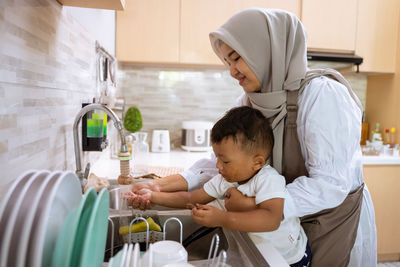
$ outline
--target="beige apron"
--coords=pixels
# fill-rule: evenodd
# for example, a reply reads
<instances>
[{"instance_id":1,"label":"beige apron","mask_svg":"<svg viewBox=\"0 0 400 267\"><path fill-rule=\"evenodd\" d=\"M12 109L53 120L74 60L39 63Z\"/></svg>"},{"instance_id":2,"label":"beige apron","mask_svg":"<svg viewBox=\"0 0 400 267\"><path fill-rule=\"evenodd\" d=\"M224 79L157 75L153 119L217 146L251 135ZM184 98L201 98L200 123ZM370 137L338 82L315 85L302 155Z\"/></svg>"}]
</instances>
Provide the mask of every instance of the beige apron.
<instances>
[{"instance_id":1,"label":"beige apron","mask_svg":"<svg viewBox=\"0 0 400 267\"><path fill-rule=\"evenodd\" d=\"M347 266L350 259L350 254L353 247L357 233L361 209L364 184L360 188L350 193L340 205L334 208L323 210L315 214L308 215L301 218L301 222L307 236L311 249L312 254L311 265L314 267L324 267ZM287 91L287 116L285 122L282 162L282 174L286 179L286 183L290 183L297 177L304 175L308 176L297 135L297 128L296 124L297 114L297 99L299 92L301 93L305 86L312 79L322 75L307 75L298 91Z\"/></svg>"}]
</instances>

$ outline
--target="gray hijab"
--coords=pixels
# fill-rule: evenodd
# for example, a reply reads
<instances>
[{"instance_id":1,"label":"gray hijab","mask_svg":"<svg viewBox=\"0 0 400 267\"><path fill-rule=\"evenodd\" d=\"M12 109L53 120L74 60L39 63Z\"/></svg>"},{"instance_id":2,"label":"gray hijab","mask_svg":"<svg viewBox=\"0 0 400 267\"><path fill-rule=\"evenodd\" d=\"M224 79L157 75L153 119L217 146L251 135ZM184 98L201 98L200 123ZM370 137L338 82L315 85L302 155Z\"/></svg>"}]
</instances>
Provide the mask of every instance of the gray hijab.
<instances>
[{"instance_id":1,"label":"gray hijab","mask_svg":"<svg viewBox=\"0 0 400 267\"><path fill-rule=\"evenodd\" d=\"M297 90L302 86L304 89L304 81L310 81L312 72L307 72L306 33L302 24L296 16L283 10L252 8L238 12L217 30L209 34L213 50L225 64L225 62L220 51L220 40L227 44L241 56L253 71L261 83L261 92L246 93L248 105L258 109L270 120L274 135L275 143L273 150L272 165L282 174L282 155L284 124L286 113L287 92ZM328 74L340 82L345 79L337 72L329 69L329 73L319 70L318 75ZM346 85L350 93L360 107L361 105L348 84Z\"/></svg>"}]
</instances>

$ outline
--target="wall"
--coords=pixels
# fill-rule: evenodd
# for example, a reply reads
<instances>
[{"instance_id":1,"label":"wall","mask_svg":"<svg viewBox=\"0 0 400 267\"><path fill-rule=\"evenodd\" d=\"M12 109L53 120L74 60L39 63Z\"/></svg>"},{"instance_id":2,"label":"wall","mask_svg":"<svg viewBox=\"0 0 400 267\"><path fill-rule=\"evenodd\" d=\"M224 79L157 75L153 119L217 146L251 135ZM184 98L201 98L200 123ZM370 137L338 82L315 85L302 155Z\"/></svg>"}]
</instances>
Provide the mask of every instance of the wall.
<instances>
[{"instance_id":1,"label":"wall","mask_svg":"<svg viewBox=\"0 0 400 267\"><path fill-rule=\"evenodd\" d=\"M115 56L115 16L116 12L113 10L93 9L87 8L72 7L64 6L63 9L67 12L84 28L90 33L92 37L99 41L100 44L111 54Z\"/></svg>"},{"instance_id":2,"label":"wall","mask_svg":"<svg viewBox=\"0 0 400 267\"><path fill-rule=\"evenodd\" d=\"M175 147L180 147L181 143L181 123L185 120L208 120L214 122L218 120L234 103L236 98L242 93L242 89L234 79L230 76L228 71L224 69L204 69L200 68L189 70L181 68L177 69L154 67L121 65L118 78L119 96L124 97L128 107L132 105L139 108L143 117L143 126L142 131L150 132L148 140L150 144L151 138L151 131L155 129L167 129L170 131L171 141ZM347 72L343 74L348 80L365 107L366 95L366 87L367 77L363 74L351 72ZM322 66L313 64L312 68L317 68ZM329 67L325 62L323 67ZM337 65L331 65L332 68Z\"/></svg>"},{"instance_id":3,"label":"wall","mask_svg":"<svg viewBox=\"0 0 400 267\"><path fill-rule=\"evenodd\" d=\"M6 1L2 0L0 6L0 159L0 168L2 173L0 177L0 185L4 185L28 169L71 170L75 169L72 129L72 125L75 117L80 108L81 102L90 100L96 95L95 40L90 33L81 26L56 0L28 0L24 1L10 0ZM84 159L88 160L87 154Z\"/></svg>"}]
</instances>

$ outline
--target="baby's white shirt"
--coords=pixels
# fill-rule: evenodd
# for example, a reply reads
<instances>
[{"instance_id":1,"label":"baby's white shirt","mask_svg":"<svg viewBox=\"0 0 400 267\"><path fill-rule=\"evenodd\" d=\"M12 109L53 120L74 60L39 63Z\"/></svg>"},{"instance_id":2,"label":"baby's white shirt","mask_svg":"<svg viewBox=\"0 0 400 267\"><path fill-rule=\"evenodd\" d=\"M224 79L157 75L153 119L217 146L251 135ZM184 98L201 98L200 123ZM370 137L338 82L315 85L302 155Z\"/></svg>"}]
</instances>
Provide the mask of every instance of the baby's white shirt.
<instances>
[{"instance_id":1,"label":"baby's white shirt","mask_svg":"<svg viewBox=\"0 0 400 267\"><path fill-rule=\"evenodd\" d=\"M243 194L249 197L255 197L256 205L273 198L286 198L287 194L286 185L284 177L278 173L275 169L268 165L266 165L246 183L239 185L237 182L231 183L227 181L219 174L215 176L202 186L206 193L211 196L218 199L223 199L228 189L234 186ZM270 232L253 232L248 234L258 248L264 242L268 242L276 248L286 260L290 264L298 262L304 255L307 242L307 238L298 218L294 217L282 220L280 226L277 230Z\"/></svg>"}]
</instances>

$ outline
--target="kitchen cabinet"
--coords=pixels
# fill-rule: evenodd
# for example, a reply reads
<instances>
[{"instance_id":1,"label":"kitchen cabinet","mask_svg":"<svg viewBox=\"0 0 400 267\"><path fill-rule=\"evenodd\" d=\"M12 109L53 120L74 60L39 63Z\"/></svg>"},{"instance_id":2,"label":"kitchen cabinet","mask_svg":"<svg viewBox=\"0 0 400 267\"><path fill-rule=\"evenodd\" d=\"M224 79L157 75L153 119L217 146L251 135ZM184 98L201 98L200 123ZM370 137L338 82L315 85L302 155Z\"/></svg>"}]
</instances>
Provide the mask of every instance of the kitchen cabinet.
<instances>
[{"instance_id":1,"label":"kitchen cabinet","mask_svg":"<svg viewBox=\"0 0 400 267\"><path fill-rule=\"evenodd\" d=\"M400 27L399 23L400 1L396 0L387 0L383 1L377 0L364 0L359 1L358 12L358 19L356 37L356 54L363 57L364 61L360 66L360 71L364 72L381 73L395 73L396 55L397 51L396 49L399 36L399 31Z\"/></svg>"},{"instance_id":2,"label":"kitchen cabinet","mask_svg":"<svg viewBox=\"0 0 400 267\"><path fill-rule=\"evenodd\" d=\"M400 196L398 192L400 191L400 165L364 165L364 179L370 192L374 204L376 221L377 233L378 261L383 261L400 260L400 217L398 205L400 202Z\"/></svg>"},{"instance_id":3,"label":"kitchen cabinet","mask_svg":"<svg viewBox=\"0 0 400 267\"><path fill-rule=\"evenodd\" d=\"M116 19L116 56L119 61L126 62L161 63L178 63L179 59L179 40L180 0L167 0L163 1L151 0L127 0L126 9L122 12L118 11Z\"/></svg>"},{"instance_id":4,"label":"kitchen cabinet","mask_svg":"<svg viewBox=\"0 0 400 267\"><path fill-rule=\"evenodd\" d=\"M222 65L222 63L212 50L209 39L209 33L220 26L235 13L240 10L240 1L236 0L221 0L217 1L211 0L181 0L181 18L180 31L181 35L180 46L180 62L187 64L201 64Z\"/></svg>"},{"instance_id":5,"label":"kitchen cabinet","mask_svg":"<svg viewBox=\"0 0 400 267\"><path fill-rule=\"evenodd\" d=\"M355 43L357 24L357 4L358 0L338 0L334 1L328 0L302 0L302 21L308 33L308 50L329 51L338 51L350 53L355 51Z\"/></svg>"},{"instance_id":6,"label":"kitchen cabinet","mask_svg":"<svg viewBox=\"0 0 400 267\"><path fill-rule=\"evenodd\" d=\"M221 0L217 1L209 0L169 0L161 1L151 0L147 1L141 0L127 0L127 6L124 12L117 12L116 49L117 59L124 62L147 63L162 63L202 65L223 65L212 50L209 39L209 33L220 26L235 13L242 9L250 7L281 8L292 12L300 16L300 2L296 0L281 1L277 0Z\"/></svg>"},{"instance_id":7,"label":"kitchen cabinet","mask_svg":"<svg viewBox=\"0 0 400 267\"><path fill-rule=\"evenodd\" d=\"M400 1L396 0L387 0L383 1L375 0L340 0L336 1L322 0L302 0L302 21L308 33L308 50L344 52L345 53L354 53L364 58L364 62L360 66L360 71L368 73L394 73L395 69L395 57L399 31L399 23Z\"/></svg>"},{"instance_id":8,"label":"kitchen cabinet","mask_svg":"<svg viewBox=\"0 0 400 267\"><path fill-rule=\"evenodd\" d=\"M87 8L101 9L118 10L124 10L125 6L125 0L87 0L83 1L69 0L56 0L63 5L68 6L80 7Z\"/></svg>"},{"instance_id":9,"label":"kitchen cabinet","mask_svg":"<svg viewBox=\"0 0 400 267\"><path fill-rule=\"evenodd\" d=\"M399 26L400 0L387 0L383 1L375 0L339 0L335 1L323 0L290 0L286 1L272 0L173 0L158 1L154 0L127 0L125 12L117 12L116 47L117 60L124 62L205 65L222 65L210 46L208 34L220 26L237 11L251 7L277 8L287 10L300 17L308 33L308 49L316 51L330 51L350 53L354 53L364 58L364 62L360 66L360 71L368 73L394 73L396 48L399 36Z\"/></svg>"},{"instance_id":10,"label":"kitchen cabinet","mask_svg":"<svg viewBox=\"0 0 400 267\"><path fill-rule=\"evenodd\" d=\"M300 2L297 0L282 1L278 0L226 0L215 1L211 0L181 0L181 20L180 31L181 35L180 50L180 63L191 64L199 64L222 65L220 59L216 56L211 47L209 39L209 33L215 30L228 20L232 15L241 10L252 7L277 8L289 11L299 16L300 12Z\"/></svg>"}]
</instances>

